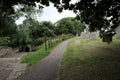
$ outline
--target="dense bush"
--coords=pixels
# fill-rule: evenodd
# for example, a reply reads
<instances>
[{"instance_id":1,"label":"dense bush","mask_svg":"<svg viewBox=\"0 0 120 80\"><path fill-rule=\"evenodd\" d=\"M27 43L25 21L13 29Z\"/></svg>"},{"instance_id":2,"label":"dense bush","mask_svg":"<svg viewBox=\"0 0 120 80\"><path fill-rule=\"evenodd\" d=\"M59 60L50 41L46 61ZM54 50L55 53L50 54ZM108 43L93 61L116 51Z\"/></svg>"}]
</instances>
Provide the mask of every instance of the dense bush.
<instances>
[{"instance_id":1,"label":"dense bush","mask_svg":"<svg viewBox=\"0 0 120 80\"><path fill-rule=\"evenodd\" d=\"M4 46L8 45L10 41L9 42L9 37L0 37L0 46Z\"/></svg>"},{"instance_id":2,"label":"dense bush","mask_svg":"<svg viewBox=\"0 0 120 80\"><path fill-rule=\"evenodd\" d=\"M63 34L60 36L62 40L65 40L73 37L75 35L71 34Z\"/></svg>"},{"instance_id":3,"label":"dense bush","mask_svg":"<svg viewBox=\"0 0 120 80\"><path fill-rule=\"evenodd\" d=\"M45 41L44 37L36 39L32 42L32 45L36 45L37 46L43 44Z\"/></svg>"}]
</instances>

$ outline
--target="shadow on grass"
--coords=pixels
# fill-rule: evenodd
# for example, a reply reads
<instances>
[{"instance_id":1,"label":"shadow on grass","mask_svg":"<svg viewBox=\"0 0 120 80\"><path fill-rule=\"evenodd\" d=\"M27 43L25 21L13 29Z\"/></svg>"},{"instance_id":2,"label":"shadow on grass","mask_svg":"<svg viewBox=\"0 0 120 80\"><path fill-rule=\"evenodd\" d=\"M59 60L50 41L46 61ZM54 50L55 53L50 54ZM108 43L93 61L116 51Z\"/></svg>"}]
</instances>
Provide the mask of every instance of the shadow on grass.
<instances>
[{"instance_id":1,"label":"shadow on grass","mask_svg":"<svg viewBox=\"0 0 120 80\"><path fill-rule=\"evenodd\" d=\"M61 63L60 69L59 72L59 79L57 80L120 80L120 49L120 40L116 40L112 43L109 45L105 43L98 41L99 40L94 41L84 42L84 40L79 39L73 41L69 44L65 54ZM79 44L81 44L83 45L77 46L77 50L75 46L78 45L78 41L76 45L76 41L80 40L79 41Z\"/></svg>"}]
</instances>

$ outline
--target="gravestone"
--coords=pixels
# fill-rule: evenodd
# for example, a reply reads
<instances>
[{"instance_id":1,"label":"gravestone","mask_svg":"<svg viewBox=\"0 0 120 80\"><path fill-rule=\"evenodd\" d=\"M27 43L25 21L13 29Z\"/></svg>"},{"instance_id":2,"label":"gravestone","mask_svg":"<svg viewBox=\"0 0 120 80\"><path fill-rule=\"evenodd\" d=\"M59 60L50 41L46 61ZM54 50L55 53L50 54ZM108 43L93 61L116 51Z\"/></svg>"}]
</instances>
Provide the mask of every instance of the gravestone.
<instances>
[{"instance_id":1,"label":"gravestone","mask_svg":"<svg viewBox=\"0 0 120 80\"><path fill-rule=\"evenodd\" d=\"M120 25L117 29L116 27L116 31L115 29L116 33L115 37L118 39L120 39Z\"/></svg>"},{"instance_id":2,"label":"gravestone","mask_svg":"<svg viewBox=\"0 0 120 80\"><path fill-rule=\"evenodd\" d=\"M81 32L81 38L84 38L95 39L99 36L99 32L98 31L94 32L84 31L85 32Z\"/></svg>"},{"instance_id":3,"label":"gravestone","mask_svg":"<svg viewBox=\"0 0 120 80\"><path fill-rule=\"evenodd\" d=\"M81 38L89 38L90 34L90 32L81 32Z\"/></svg>"},{"instance_id":4,"label":"gravestone","mask_svg":"<svg viewBox=\"0 0 120 80\"><path fill-rule=\"evenodd\" d=\"M92 33L90 35L90 39L96 39L96 34Z\"/></svg>"},{"instance_id":5,"label":"gravestone","mask_svg":"<svg viewBox=\"0 0 120 80\"><path fill-rule=\"evenodd\" d=\"M99 36L99 32L91 32L90 37L90 39L97 39L95 38Z\"/></svg>"}]
</instances>

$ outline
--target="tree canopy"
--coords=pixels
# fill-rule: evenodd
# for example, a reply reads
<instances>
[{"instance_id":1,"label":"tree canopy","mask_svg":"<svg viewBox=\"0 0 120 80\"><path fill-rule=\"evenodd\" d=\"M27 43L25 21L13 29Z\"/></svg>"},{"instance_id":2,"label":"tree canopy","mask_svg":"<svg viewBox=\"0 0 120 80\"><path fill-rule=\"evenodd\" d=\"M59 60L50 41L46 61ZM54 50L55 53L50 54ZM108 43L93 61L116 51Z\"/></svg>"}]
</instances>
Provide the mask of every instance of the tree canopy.
<instances>
[{"instance_id":1,"label":"tree canopy","mask_svg":"<svg viewBox=\"0 0 120 80\"><path fill-rule=\"evenodd\" d=\"M64 18L60 20L55 23L56 27L57 32L56 30L57 33L55 34L73 34L74 35L82 33L80 32L83 31L84 27L81 22L75 19L76 18L68 17L68 18ZM77 25L76 26L76 24L77 24Z\"/></svg>"},{"instance_id":2,"label":"tree canopy","mask_svg":"<svg viewBox=\"0 0 120 80\"><path fill-rule=\"evenodd\" d=\"M77 0L76 3L71 3L71 0L0 0L0 17L4 16L4 15L9 13L13 13L12 8L12 6L19 3L22 4L32 5L35 6L35 5L34 1L39 2L43 5L49 6L49 2L55 3L54 4L54 6L57 7L57 8L60 13L63 9L67 9L72 10L77 14L77 19L80 19L83 23L88 25L91 32L92 31L100 30L101 35L102 39L105 34L110 35L111 38L115 33L115 28L119 26L120 20L120 0Z\"/></svg>"},{"instance_id":3,"label":"tree canopy","mask_svg":"<svg viewBox=\"0 0 120 80\"><path fill-rule=\"evenodd\" d=\"M10 36L10 37L14 35L15 33L16 35L17 28L16 24L13 22L15 21L10 18L6 16L5 17L5 18L0 19L0 36L6 36L6 37ZM4 26L4 27L3 28L3 26Z\"/></svg>"}]
</instances>

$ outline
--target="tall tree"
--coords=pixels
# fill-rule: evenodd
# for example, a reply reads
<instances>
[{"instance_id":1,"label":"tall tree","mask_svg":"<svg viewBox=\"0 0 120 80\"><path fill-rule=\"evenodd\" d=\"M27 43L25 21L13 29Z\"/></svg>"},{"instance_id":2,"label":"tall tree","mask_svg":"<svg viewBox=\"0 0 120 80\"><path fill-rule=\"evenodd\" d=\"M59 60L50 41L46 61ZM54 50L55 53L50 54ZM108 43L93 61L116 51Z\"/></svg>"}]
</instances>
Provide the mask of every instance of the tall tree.
<instances>
[{"instance_id":1,"label":"tall tree","mask_svg":"<svg viewBox=\"0 0 120 80\"><path fill-rule=\"evenodd\" d=\"M0 8L0 12L2 11L2 13L0 13L0 17L1 16L3 16L8 11L9 11L10 8L11 10L12 5L19 3L29 4L30 5L35 5L34 3L35 1L39 2L44 5L49 5L49 1L55 4L53 5L56 7L57 7L59 12L60 12L64 9L67 9L72 10L78 15L78 19L81 19L82 21L83 22L89 26L90 31L100 30L101 36L103 38L108 35L110 36L108 37L112 37L115 33L115 28L119 26L120 20L120 0L79 0L75 2L77 3L71 3L71 0L39 0L41 1L37 0L13 0L15 1L11 0L1 0L0 3L1 1Z\"/></svg>"},{"instance_id":2,"label":"tall tree","mask_svg":"<svg viewBox=\"0 0 120 80\"><path fill-rule=\"evenodd\" d=\"M27 19L31 19L29 18L34 19L38 18L37 17L37 16L41 16L42 12L42 8L39 8L39 4L37 3L35 3L35 6L33 6L26 4L22 4L14 5L14 9L15 13L14 15L11 15L17 19L19 19L21 17L25 17ZM37 6L37 4L38 4L38 5Z\"/></svg>"},{"instance_id":3,"label":"tall tree","mask_svg":"<svg viewBox=\"0 0 120 80\"><path fill-rule=\"evenodd\" d=\"M64 18L60 20L55 23L58 35L59 34L63 34L61 33L68 34L73 34L74 35L82 33L80 32L83 31L84 27L81 22L75 19L76 18L67 17L69 18Z\"/></svg>"},{"instance_id":4,"label":"tall tree","mask_svg":"<svg viewBox=\"0 0 120 80\"><path fill-rule=\"evenodd\" d=\"M7 16L4 17L6 18L1 18L0 21L0 36L5 37L12 37L15 33L16 35L17 28L16 23L15 25L14 20Z\"/></svg>"},{"instance_id":5,"label":"tall tree","mask_svg":"<svg viewBox=\"0 0 120 80\"><path fill-rule=\"evenodd\" d=\"M52 23L47 21L44 21L40 23L42 33L41 31L42 36L44 36L44 35L48 37L52 37L56 35L55 34L54 31L55 27Z\"/></svg>"}]
</instances>

